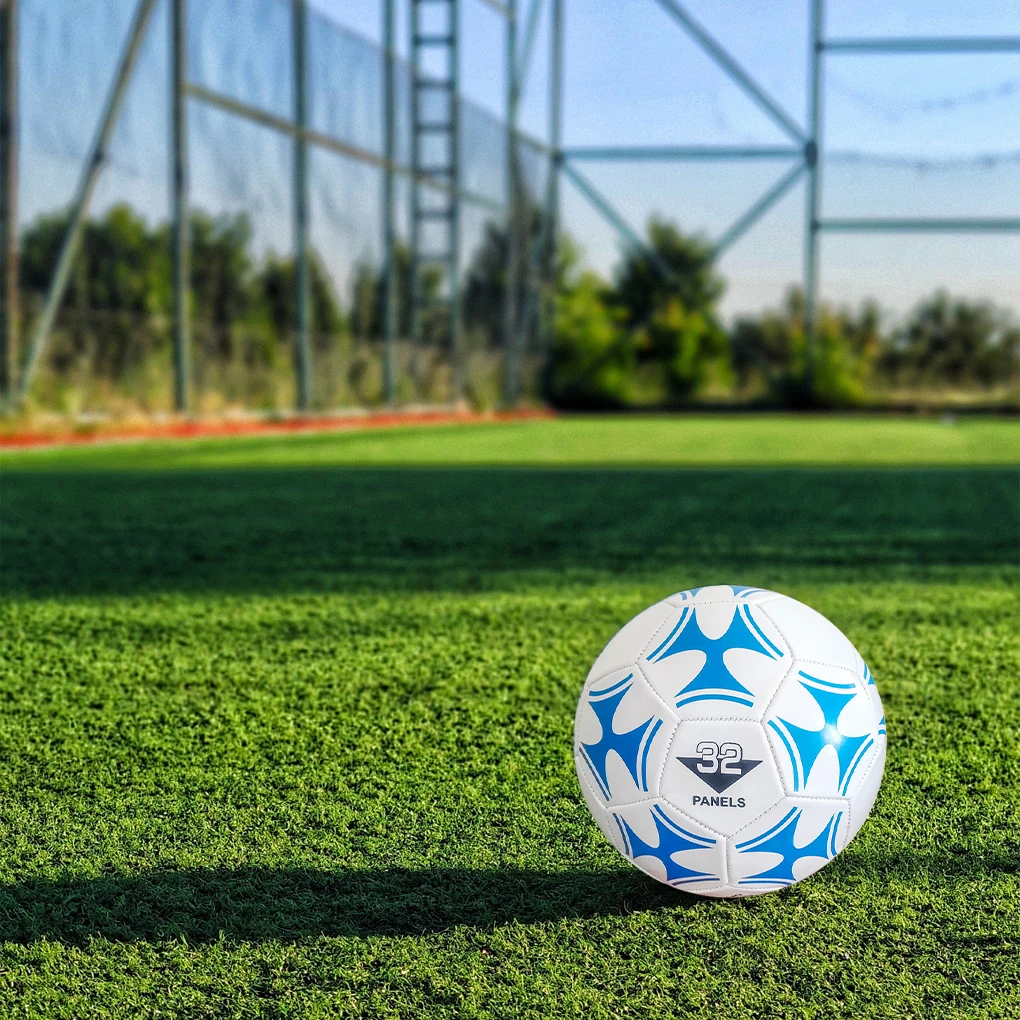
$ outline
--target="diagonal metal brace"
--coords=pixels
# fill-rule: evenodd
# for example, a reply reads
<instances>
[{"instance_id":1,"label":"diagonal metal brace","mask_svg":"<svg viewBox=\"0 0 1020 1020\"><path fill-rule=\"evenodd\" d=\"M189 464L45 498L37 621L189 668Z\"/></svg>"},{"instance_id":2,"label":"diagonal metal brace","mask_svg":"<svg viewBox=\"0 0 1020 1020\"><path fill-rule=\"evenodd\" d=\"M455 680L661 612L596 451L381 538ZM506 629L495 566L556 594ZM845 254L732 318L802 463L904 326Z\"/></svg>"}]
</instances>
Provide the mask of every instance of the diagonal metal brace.
<instances>
[{"instance_id":1,"label":"diagonal metal brace","mask_svg":"<svg viewBox=\"0 0 1020 1020\"><path fill-rule=\"evenodd\" d=\"M801 128L751 77L741 66L681 5L677 0L655 0L666 12L670 14L703 49L730 77L750 97L788 134L797 142L806 143L808 139Z\"/></svg>"},{"instance_id":2,"label":"diagonal metal brace","mask_svg":"<svg viewBox=\"0 0 1020 1020\"><path fill-rule=\"evenodd\" d=\"M526 20L523 43L514 67L519 92L522 96L525 90L528 70L535 42L539 20L545 0L532 0Z\"/></svg>"},{"instance_id":3,"label":"diagonal metal brace","mask_svg":"<svg viewBox=\"0 0 1020 1020\"><path fill-rule=\"evenodd\" d=\"M655 251L650 248L596 188L568 162L563 161L562 170L591 204L616 231L630 248L648 259L665 280L670 281L674 279L674 273Z\"/></svg>"},{"instance_id":4,"label":"diagonal metal brace","mask_svg":"<svg viewBox=\"0 0 1020 1020\"><path fill-rule=\"evenodd\" d=\"M74 258L80 242L85 220L100 170L106 159L109 142L156 0L139 0L138 6L85 168L74 202L68 227L48 291L44 308L33 332L26 359L21 372L14 402L19 405L26 394L51 330L65 290Z\"/></svg>"},{"instance_id":5,"label":"diagonal metal brace","mask_svg":"<svg viewBox=\"0 0 1020 1020\"><path fill-rule=\"evenodd\" d=\"M716 259L755 224L758 220L790 190L807 168L807 164L803 162L796 165L784 175L723 233L713 246L711 258Z\"/></svg>"}]
</instances>

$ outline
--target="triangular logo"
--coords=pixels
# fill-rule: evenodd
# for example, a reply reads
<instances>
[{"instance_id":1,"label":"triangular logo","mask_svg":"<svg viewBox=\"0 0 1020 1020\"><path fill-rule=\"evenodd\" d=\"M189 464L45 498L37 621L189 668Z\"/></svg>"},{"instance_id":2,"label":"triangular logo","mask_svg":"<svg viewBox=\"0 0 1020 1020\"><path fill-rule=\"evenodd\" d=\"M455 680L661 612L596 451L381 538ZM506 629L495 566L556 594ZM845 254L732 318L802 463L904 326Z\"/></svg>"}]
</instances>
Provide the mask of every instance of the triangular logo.
<instances>
[{"instance_id":1,"label":"triangular logo","mask_svg":"<svg viewBox=\"0 0 1020 1020\"><path fill-rule=\"evenodd\" d=\"M702 757L677 757L678 760L716 792L722 793L761 763L761 760L743 759L738 762L727 762L728 769L733 771L722 772L718 767L715 772L705 773L698 768L706 763Z\"/></svg>"}]
</instances>

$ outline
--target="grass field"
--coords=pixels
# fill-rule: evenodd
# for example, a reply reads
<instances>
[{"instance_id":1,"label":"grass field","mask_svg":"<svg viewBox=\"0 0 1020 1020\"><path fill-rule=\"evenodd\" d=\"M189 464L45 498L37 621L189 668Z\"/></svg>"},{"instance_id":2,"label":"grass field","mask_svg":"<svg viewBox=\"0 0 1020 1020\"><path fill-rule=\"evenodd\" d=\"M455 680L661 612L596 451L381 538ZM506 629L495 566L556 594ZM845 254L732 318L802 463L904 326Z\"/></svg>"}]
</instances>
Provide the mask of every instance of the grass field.
<instances>
[{"instance_id":1,"label":"grass field","mask_svg":"<svg viewBox=\"0 0 1020 1020\"><path fill-rule=\"evenodd\" d=\"M0 1017L582 1017L857 1018L1020 1017L1020 634L1017 593L1020 540L1016 421L719 418L581 420L15 453L3 457L0 657ZM572 710L586 670L607 638L640 608L676 589L722 580L774 587L814 605L848 633L877 674L889 722L890 762L874 814L856 840L817 876L780 894L744 901L700 900L658 885L625 863L600 835L581 801L571 759Z\"/></svg>"}]
</instances>

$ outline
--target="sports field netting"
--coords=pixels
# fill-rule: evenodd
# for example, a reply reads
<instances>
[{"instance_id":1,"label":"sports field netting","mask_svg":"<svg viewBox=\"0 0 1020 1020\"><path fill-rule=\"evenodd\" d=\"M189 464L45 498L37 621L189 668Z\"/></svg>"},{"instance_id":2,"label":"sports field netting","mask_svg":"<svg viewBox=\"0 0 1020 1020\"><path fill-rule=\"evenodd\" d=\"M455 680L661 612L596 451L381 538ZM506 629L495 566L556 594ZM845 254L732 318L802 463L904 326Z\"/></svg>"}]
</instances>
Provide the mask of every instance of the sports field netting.
<instances>
[{"instance_id":1,"label":"sports field netting","mask_svg":"<svg viewBox=\"0 0 1020 1020\"><path fill-rule=\"evenodd\" d=\"M1020 205L1020 79L1012 53L828 56L825 61L821 215L825 217L1014 217ZM383 93L377 5L317 2L309 7L308 48L311 128L371 158L313 148L310 158L311 243L316 262L313 403L318 408L370 405L381 400L383 371L378 282L382 266L382 199ZM262 293L284 294L293 251L290 141L284 136L194 99L188 103L193 212L205 237L208 259L195 258L197 282L209 284L193 320L197 408L279 410L294 406L293 326L286 301L232 294L215 301L217 260L235 258L240 244L246 271ZM167 10L158 3L123 109L92 211L99 219L123 203L132 217L122 230L147 233L151 279L113 309L101 286L65 303L36 388L38 407L76 411L169 408L170 382ZM652 0L633 2L618 25L596 0L569 0L565 58L564 145L777 146L791 141ZM22 228L60 213L71 198L132 13L129 0L21 0ZM468 399L481 406L498 400L506 370L499 275L506 233L506 189L505 70L500 18L477 0L464 0L462 39L460 301L468 356ZM840 307L876 300L886 324L894 324L939 287L1016 312L1020 235L1016 232L824 234L821 245L820 298ZM716 241L795 164L789 159L647 163L585 162L582 169L634 233L642 234L653 214L676 222L683 231ZM290 117L293 101L289 5L283 0L212 0L188 5L188 74L195 84L278 117ZM807 108L807 18L804 4L735 4L689 0L687 7L798 124ZM800 180L721 259L724 319L779 307L803 275L805 194ZM1016 2L929 6L920 27L907 4L854 4L829 0L826 30L832 36L994 35L1012 32L1020 12ZM535 212L545 195L550 161L539 140L548 137L549 23L539 22L521 114L523 204ZM569 181L562 182L562 225L589 266L611 279L627 244ZM443 403L452 394L449 352L438 344L427 349L424 390L409 386L409 314L402 314L398 350L400 399ZM410 159L409 74L406 62L406 11L398 4L400 58L396 71L397 156L405 167ZM537 393L543 344L534 321L525 336L524 392ZM398 176L396 231L403 252L410 240L410 188ZM47 275L29 270L25 283L26 333L40 306ZM125 259L121 253L92 251L76 271L81 282L99 259ZM523 248L534 256L537 222L517 225ZM407 275L397 272L401 309L409 303Z\"/></svg>"},{"instance_id":2,"label":"sports field netting","mask_svg":"<svg viewBox=\"0 0 1020 1020\"><path fill-rule=\"evenodd\" d=\"M313 7L308 22L309 128L366 154L367 160L310 146L311 245L316 263L312 309L326 303L313 326L315 407L374 405L382 400L382 343L378 283L382 266L382 180L383 130L382 53L378 45L333 22ZM166 4L159 4L123 106L91 215L102 218L118 205L129 207L133 229L153 234L157 278L132 313L119 312L124 351L113 371L103 361L105 309L66 302L40 381L39 399L57 404L72 389L81 411L135 404L157 410L170 407L168 288L168 76ZM23 227L64 210L74 191L134 8L122 0L87 0L72 4L25 0L21 14L23 49ZM285 273L293 252L290 138L193 98L188 104L192 211L208 237L211 258L243 258L250 278L274 263ZM293 110L289 4L282 0L214 0L188 6L188 74L193 84L285 120ZM209 411L238 406L264 410L294 407L292 325L275 322L234 294L234 301L196 300L194 366L199 407ZM497 116L464 97L461 101L461 275L467 276L494 230L501 238L506 232L506 128ZM501 307L467 320L468 399L491 405L501 394L504 355ZM451 398L449 350L429 351L426 392L413 393L406 378L409 301L406 274L398 273L398 305L402 310L398 360L405 385L400 398L442 402ZM521 147L521 185L527 206L541 203L548 159L543 149L524 138ZM409 69L402 58L396 66L397 163L407 168L410 158ZM396 176L398 263L409 239L410 191L407 176ZM215 288L216 267L193 255L196 290ZM29 322L41 306L46 280L40 273L25 296ZM525 351L537 342L537 319L526 331Z\"/></svg>"}]
</instances>

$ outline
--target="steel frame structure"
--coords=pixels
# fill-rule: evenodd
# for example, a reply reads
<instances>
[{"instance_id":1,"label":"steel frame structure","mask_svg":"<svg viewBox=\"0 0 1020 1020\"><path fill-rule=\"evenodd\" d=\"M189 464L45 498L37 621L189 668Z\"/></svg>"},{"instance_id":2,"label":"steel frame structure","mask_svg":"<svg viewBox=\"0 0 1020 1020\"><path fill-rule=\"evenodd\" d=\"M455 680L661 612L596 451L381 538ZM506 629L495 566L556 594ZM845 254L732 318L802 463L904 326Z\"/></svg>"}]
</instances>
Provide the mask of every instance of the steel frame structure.
<instances>
[{"instance_id":1,"label":"steel frame structure","mask_svg":"<svg viewBox=\"0 0 1020 1020\"><path fill-rule=\"evenodd\" d=\"M790 146L624 146L568 148L559 152L559 162L565 175L614 229L627 247L643 252L667 279L670 273L624 219L575 166L580 161L643 161L796 160L795 164L725 230L712 246L713 259L739 239L806 174L803 283L805 299L804 325L807 347L807 371L810 380L817 314L821 233L826 232L1020 232L1020 218L892 218L888 217L824 218L821 214L822 181L821 170L824 103L824 60L829 55L861 54L1007 53L1020 52L1020 37L828 38L824 30L825 0L808 0L810 19L806 126L802 128L710 33L696 21L678 0L653 0L791 140Z\"/></svg>"},{"instance_id":2,"label":"steel frame structure","mask_svg":"<svg viewBox=\"0 0 1020 1020\"><path fill-rule=\"evenodd\" d=\"M538 320L543 349L548 344L551 279L560 219L560 177L566 177L620 236L625 246L645 253L668 280L670 271L577 166L586 161L638 161L793 160L793 165L718 237L711 252L714 258L734 244L805 175L803 278L809 373L817 310L821 234L825 232L1020 232L1020 218L824 218L821 213L824 60L845 54L1020 53L1020 37L828 38L824 26L824 0L808 0L810 17L807 116L803 128L684 7L680 0L649 0L659 6L790 139L788 146L563 146L564 0L550 0L548 143L526 138L550 157L539 238L522 247L519 109L545 0L478 0L505 17L507 77L505 121L507 134L506 211L508 245L503 334L506 357L505 400L517 400L524 342ZM383 169L384 388L388 403L397 395L396 343L398 323L395 265L396 219L395 177L408 177L415 195L422 186L446 197L451 246L445 257L450 297L449 342L454 366L455 396L462 392L464 351L459 334L458 239L459 206L463 200L503 211L497 202L462 190L457 172L460 141L457 125L459 0L410 0L413 131L433 129L418 119L417 93L434 85L416 57L422 46L445 45L449 56L450 122L447 126L450 163L443 174L420 164L416 134L411 167L397 160L396 51L396 0L382 0L383 96L383 152L381 156L312 130L307 123L306 0L292 0L292 67L295 83L293 117L283 118L188 81L185 64L187 0L170 0L171 154L175 405L183 413L191 404L187 114L189 101L201 102L285 134L293 140L293 215L295 246L295 371L299 411L311 404L310 285L308 251L308 147L312 145ZM156 0L139 0L72 205L68 227L44 304L16 374L13 360L18 347L17 262L17 0L0 0L0 174L0 297L0 398L8 408L25 397L60 306L98 177ZM416 13L422 4L446 4L451 16L445 39L433 39L420 32ZM413 280L421 263L416 214L412 218ZM413 300L414 339L419 333L420 302ZM524 271L528 274L523 308L517 300Z\"/></svg>"},{"instance_id":3,"label":"steel frame structure","mask_svg":"<svg viewBox=\"0 0 1020 1020\"><path fill-rule=\"evenodd\" d=\"M307 0L288 0L292 9L292 72L295 80L293 117L287 119L189 81L186 69L188 0L170 0L170 174L173 280L173 352L175 408L184 413L191 407L191 375L188 102L200 102L289 136L293 141L292 197L295 262L294 356L298 411L310 409L313 369L310 336L310 271L308 253L308 146L313 146L379 167L383 172L384 388L387 402L394 403L397 392L396 345L398 322L394 252L397 239L395 177L408 177L416 194L423 185L446 198L451 237L446 262L450 298L450 347L453 361L455 397L461 394L464 377L464 353L459 334L459 206L465 200L501 213L501 204L461 188L457 168L460 146L457 35L460 0L408 0L412 13L425 4L445 3L451 15L449 78L450 106L450 166L442 168L419 165L417 141L411 166L398 162L396 150L396 0L382 0L384 152L380 155L315 131L307 125ZM67 285L99 175L107 159L107 149L157 0L139 0L70 210L69 223L41 313L32 332L19 372L5 371L0 361L0 401L5 409L18 406L25 397L48 340ZM4 86L0 163L4 171L0 196L0 252L4 299L0 325L0 359L17 350L16 168L17 164L16 93ZM505 17L508 49L508 139L511 164L516 164L517 146L523 137L516 127L515 104L523 89L538 21L546 0L530 0L522 46L517 45L518 0L478 0ZM0 76L16 84L15 0L0 0ZM417 64L418 50L441 41L422 34L412 23L412 97L435 84ZM551 102L561 102L561 41L552 59ZM530 137L526 140L548 154L558 150L560 113L552 110L549 121L556 126L549 145ZM552 0L555 38L562 40L562 0ZM516 170L508 171L508 207L519 200ZM558 189L550 183L546 199L548 222ZM414 277L424 259L412 236ZM412 332L418 332L421 308L415 300ZM417 207L412 227L431 214ZM515 208L507 208L507 222L512 225L518 220ZM517 313L508 313L509 329L516 329ZM413 110L414 127L428 132ZM516 392L516 381L507 384L508 392ZM508 360L508 373L518 371Z\"/></svg>"},{"instance_id":4,"label":"steel frame structure","mask_svg":"<svg viewBox=\"0 0 1020 1020\"><path fill-rule=\"evenodd\" d=\"M0 405L11 390L14 381L19 318L18 243L18 94L17 0L0 0L0 131L0 306Z\"/></svg>"}]
</instances>

